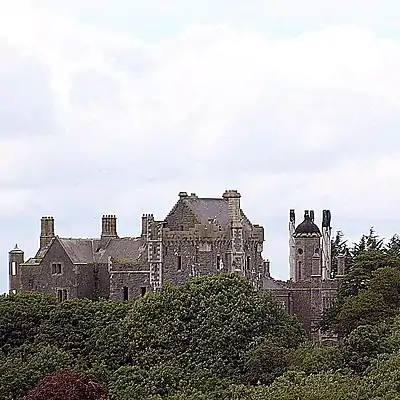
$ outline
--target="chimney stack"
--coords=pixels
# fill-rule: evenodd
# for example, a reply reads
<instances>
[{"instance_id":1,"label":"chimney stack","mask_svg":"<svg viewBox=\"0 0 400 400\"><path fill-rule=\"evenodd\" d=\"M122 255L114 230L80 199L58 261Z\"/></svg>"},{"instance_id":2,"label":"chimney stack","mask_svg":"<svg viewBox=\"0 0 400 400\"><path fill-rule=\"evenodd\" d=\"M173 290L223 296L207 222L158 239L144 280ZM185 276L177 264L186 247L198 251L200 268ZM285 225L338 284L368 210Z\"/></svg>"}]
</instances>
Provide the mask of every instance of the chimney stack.
<instances>
[{"instance_id":1,"label":"chimney stack","mask_svg":"<svg viewBox=\"0 0 400 400\"><path fill-rule=\"evenodd\" d=\"M102 220L102 230L101 237L104 238L118 238L117 231L117 219L115 215L103 215Z\"/></svg>"},{"instance_id":2,"label":"chimney stack","mask_svg":"<svg viewBox=\"0 0 400 400\"><path fill-rule=\"evenodd\" d=\"M241 222L240 221L240 200L241 196L239 192L236 190L226 190L224 194L223 195L223 199L225 199L228 203L228 207L229 221L235 223Z\"/></svg>"},{"instance_id":3,"label":"chimney stack","mask_svg":"<svg viewBox=\"0 0 400 400\"><path fill-rule=\"evenodd\" d=\"M41 220L41 226L40 245L40 249L43 249L47 247L55 236L54 219L53 217L42 217Z\"/></svg>"},{"instance_id":4,"label":"chimney stack","mask_svg":"<svg viewBox=\"0 0 400 400\"><path fill-rule=\"evenodd\" d=\"M313 223L314 221L314 210L310 210L310 218Z\"/></svg>"}]
</instances>

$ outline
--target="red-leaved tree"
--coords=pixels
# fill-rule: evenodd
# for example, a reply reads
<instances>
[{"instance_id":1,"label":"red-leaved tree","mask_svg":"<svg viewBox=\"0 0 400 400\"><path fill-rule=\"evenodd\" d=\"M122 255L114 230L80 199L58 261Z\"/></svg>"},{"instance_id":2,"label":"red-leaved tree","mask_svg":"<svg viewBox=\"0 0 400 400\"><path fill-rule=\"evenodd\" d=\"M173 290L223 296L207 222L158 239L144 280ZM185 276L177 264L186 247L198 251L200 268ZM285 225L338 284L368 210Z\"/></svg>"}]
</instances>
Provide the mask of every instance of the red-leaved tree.
<instances>
[{"instance_id":1,"label":"red-leaved tree","mask_svg":"<svg viewBox=\"0 0 400 400\"><path fill-rule=\"evenodd\" d=\"M63 370L45 376L38 384L37 386L29 391L24 398L24 400L107 400L107 389L100 381L93 377L80 373L68 370Z\"/></svg>"}]
</instances>

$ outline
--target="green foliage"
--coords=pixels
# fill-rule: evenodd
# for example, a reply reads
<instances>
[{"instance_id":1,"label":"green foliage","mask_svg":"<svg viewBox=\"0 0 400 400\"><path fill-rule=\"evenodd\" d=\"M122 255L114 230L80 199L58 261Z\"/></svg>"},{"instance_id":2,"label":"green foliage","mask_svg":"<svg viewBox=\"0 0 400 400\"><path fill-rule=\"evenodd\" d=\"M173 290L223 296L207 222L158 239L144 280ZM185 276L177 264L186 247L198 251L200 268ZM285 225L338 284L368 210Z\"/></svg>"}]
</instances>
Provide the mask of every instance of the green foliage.
<instances>
[{"instance_id":1,"label":"green foliage","mask_svg":"<svg viewBox=\"0 0 400 400\"><path fill-rule=\"evenodd\" d=\"M369 325L360 326L353 330L346 339L344 346L344 359L347 366L355 371L360 373L365 371L372 363L376 359L378 355L386 352L387 348L383 339L388 334L388 326L385 324Z\"/></svg>"},{"instance_id":2,"label":"green foliage","mask_svg":"<svg viewBox=\"0 0 400 400\"><path fill-rule=\"evenodd\" d=\"M194 279L181 287L166 286L160 293L150 294L136 301L124 303L105 301L73 300L59 303L52 297L28 294L0 296L0 398L6 400L19 400L45 376L65 369L95 376L107 384L110 400L146 399L157 400L290 400L294 399L311 400L323 399L334 400L393 399L400 398L400 238L395 234L386 246L372 229L353 248L349 248L343 235L339 232L334 241L332 252L333 260L340 254L347 253L346 274L338 301L324 314L323 327L338 333L343 342L334 346L320 346L305 341L304 334L296 321L285 313L272 295L255 291L248 281L235 275L224 275Z\"/></svg>"},{"instance_id":3,"label":"green foliage","mask_svg":"<svg viewBox=\"0 0 400 400\"><path fill-rule=\"evenodd\" d=\"M24 348L19 355L11 358L4 359L0 366L0 392L3 400L14 399L18 399L22 397L26 390L34 386L44 375L73 365L72 357L67 353L60 350L52 346L41 345L37 347L30 345Z\"/></svg>"},{"instance_id":4,"label":"green foliage","mask_svg":"<svg viewBox=\"0 0 400 400\"><path fill-rule=\"evenodd\" d=\"M119 327L129 308L130 304L103 300L95 302L85 299L76 299L60 303L53 311L48 319L41 324L36 340L39 343L48 343L69 352L76 358L86 363L89 368L96 362L103 363L113 370L124 364L126 353L125 344L122 340Z\"/></svg>"},{"instance_id":5,"label":"green foliage","mask_svg":"<svg viewBox=\"0 0 400 400\"><path fill-rule=\"evenodd\" d=\"M289 357L289 369L295 371L304 371L307 375L327 372L331 373L339 370L344 366L343 351L342 347L338 345L328 346L323 346L312 343L305 343L290 351Z\"/></svg>"},{"instance_id":6,"label":"green foliage","mask_svg":"<svg viewBox=\"0 0 400 400\"><path fill-rule=\"evenodd\" d=\"M263 342L267 336L282 336L282 331L289 335L286 342L295 345L302 340L302 333L297 323L283 312L280 306L269 294L256 292L248 281L234 274L194 279L182 287L166 286L159 294L146 296L135 303L125 321L124 327L130 346L131 356L135 364L149 367L178 357L182 367L189 370L206 369L220 377L241 379L242 372L248 362L249 354L255 354L254 347L258 345L264 346Z\"/></svg>"},{"instance_id":7,"label":"green foliage","mask_svg":"<svg viewBox=\"0 0 400 400\"><path fill-rule=\"evenodd\" d=\"M0 296L0 350L6 354L14 348L33 341L42 322L48 319L51 312L56 307L56 298L30 293L17 293L19 294L3 295Z\"/></svg>"}]
</instances>

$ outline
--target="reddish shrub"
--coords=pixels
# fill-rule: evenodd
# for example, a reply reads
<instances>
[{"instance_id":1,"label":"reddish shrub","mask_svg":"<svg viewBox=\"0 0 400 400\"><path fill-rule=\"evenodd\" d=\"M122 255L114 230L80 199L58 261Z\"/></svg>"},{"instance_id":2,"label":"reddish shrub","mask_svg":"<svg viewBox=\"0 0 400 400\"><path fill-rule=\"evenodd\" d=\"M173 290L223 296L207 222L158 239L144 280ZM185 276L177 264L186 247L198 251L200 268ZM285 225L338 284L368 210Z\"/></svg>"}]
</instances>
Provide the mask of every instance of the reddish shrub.
<instances>
[{"instance_id":1,"label":"reddish shrub","mask_svg":"<svg viewBox=\"0 0 400 400\"><path fill-rule=\"evenodd\" d=\"M29 391L24 398L24 400L103 400L107 400L107 389L100 381L93 377L80 373L67 370L63 370L47 375L39 382L37 386Z\"/></svg>"}]
</instances>

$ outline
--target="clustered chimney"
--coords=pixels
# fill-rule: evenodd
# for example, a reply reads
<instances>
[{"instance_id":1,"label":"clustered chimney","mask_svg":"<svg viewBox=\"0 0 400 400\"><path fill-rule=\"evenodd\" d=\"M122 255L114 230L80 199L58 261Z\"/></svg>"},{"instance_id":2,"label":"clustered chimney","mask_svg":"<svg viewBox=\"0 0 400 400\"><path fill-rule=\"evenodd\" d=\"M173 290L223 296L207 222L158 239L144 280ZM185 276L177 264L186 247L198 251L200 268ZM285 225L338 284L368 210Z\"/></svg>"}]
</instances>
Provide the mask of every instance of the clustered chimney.
<instances>
[{"instance_id":1,"label":"clustered chimney","mask_svg":"<svg viewBox=\"0 0 400 400\"><path fill-rule=\"evenodd\" d=\"M42 217L41 220L41 226L40 245L40 249L43 249L47 247L55 236L54 222L54 218L52 217Z\"/></svg>"},{"instance_id":2,"label":"clustered chimney","mask_svg":"<svg viewBox=\"0 0 400 400\"><path fill-rule=\"evenodd\" d=\"M115 215L103 215L102 220L102 230L101 237L104 238L116 238L118 237L117 232L117 219Z\"/></svg>"}]
</instances>

